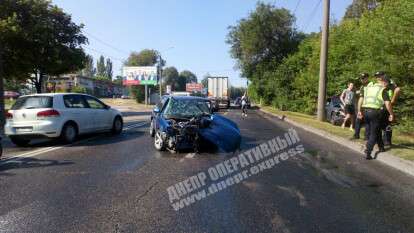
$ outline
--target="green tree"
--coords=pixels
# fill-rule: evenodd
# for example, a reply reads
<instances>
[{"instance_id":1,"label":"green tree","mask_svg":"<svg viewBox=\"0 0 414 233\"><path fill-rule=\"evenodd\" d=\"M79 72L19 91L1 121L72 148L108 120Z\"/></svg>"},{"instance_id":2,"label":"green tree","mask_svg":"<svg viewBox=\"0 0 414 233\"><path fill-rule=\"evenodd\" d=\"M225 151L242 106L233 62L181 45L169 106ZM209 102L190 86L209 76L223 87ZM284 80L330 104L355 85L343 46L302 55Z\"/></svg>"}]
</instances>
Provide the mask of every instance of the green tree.
<instances>
[{"instance_id":1,"label":"green tree","mask_svg":"<svg viewBox=\"0 0 414 233\"><path fill-rule=\"evenodd\" d=\"M84 87L78 86L76 86L72 88L71 92L76 93L80 93L87 94L87 89Z\"/></svg>"},{"instance_id":2,"label":"green tree","mask_svg":"<svg viewBox=\"0 0 414 233\"><path fill-rule=\"evenodd\" d=\"M328 96L339 95L349 81L354 81L358 86L358 75L363 72L372 74L379 70L384 70L402 89L402 94L399 99L399 103L395 105L395 111L400 122L400 128L405 131L414 131L414 111L414 87L411 83L414 79L414 2L409 0L384 0L368 13L363 13L357 18L352 17L343 19L340 23L331 27L329 42L330 48L329 52L327 92ZM274 67L258 64L257 69L261 72L253 72L252 77L258 76L262 79L254 78L249 87L249 96L262 103L272 105L277 108L284 110L297 111L311 114L315 114L318 88L320 45L320 33L313 33L301 42L297 50L284 58L281 63Z\"/></svg>"},{"instance_id":3,"label":"green tree","mask_svg":"<svg viewBox=\"0 0 414 233\"><path fill-rule=\"evenodd\" d=\"M195 74L188 70L183 70L185 71L181 71L179 75L180 77L184 78L186 83L197 83L197 76Z\"/></svg>"},{"instance_id":4,"label":"green tree","mask_svg":"<svg viewBox=\"0 0 414 233\"><path fill-rule=\"evenodd\" d=\"M347 7L344 17L346 19L350 19L359 18L363 15L362 14L368 11L372 11L376 9L383 0L353 0L352 4Z\"/></svg>"},{"instance_id":5,"label":"green tree","mask_svg":"<svg viewBox=\"0 0 414 233\"><path fill-rule=\"evenodd\" d=\"M106 61L105 72L105 76L108 80L112 80L113 72L112 67L113 69L113 65L111 60L109 59L111 58L107 58Z\"/></svg>"},{"instance_id":6,"label":"green tree","mask_svg":"<svg viewBox=\"0 0 414 233\"><path fill-rule=\"evenodd\" d=\"M253 12L246 18L240 20L236 26L230 26L226 41L230 46L230 54L237 62L238 66L241 70L243 76L253 80L261 78L261 71L276 66L281 63L286 56L296 50L299 43L303 38L302 34L297 32L294 26L295 18L287 9L281 9L269 4L259 2Z\"/></svg>"},{"instance_id":7,"label":"green tree","mask_svg":"<svg viewBox=\"0 0 414 233\"><path fill-rule=\"evenodd\" d=\"M103 55L101 55L97 61L97 71L96 75L100 77L106 77L106 72L105 59Z\"/></svg>"},{"instance_id":8,"label":"green tree","mask_svg":"<svg viewBox=\"0 0 414 233\"><path fill-rule=\"evenodd\" d=\"M208 88L208 79L210 76L210 74L206 74L201 81L201 85L202 84L204 88Z\"/></svg>"},{"instance_id":9,"label":"green tree","mask_svg":"<svg viewBox=\"0 0 414 233\"><path fill-rule=\"evenodd\" d=\"M116 84L122 85L123 81L123 77L119 75L117 75L114 80L113 82Z\"/></svg>"},{"instance_id":10,"label":"green tree","mask_svg":"<svg viewBox=\"0 0 414 233\"><path fill-rule=\"evenodd\" d=\"M17 7L16 10L21 12L22 21L24 44L30 47L27 51L35 76L31 81L35 86L38 93L42 91L44 77L47 75L57 75L78 70L83 67L86 56L83 50L80 46L87 43L87 39L82 33L83 25L77 25L72 21L71 16L67 14L61 9L45 0L22 0L16 2Z\"/></svg>"},{"instance_id":11,"label":"green tree","mask_svg":"<svg viewBox=\"0 0 414 233\"><path fill-rule=\"evenodd\" d=\"M94 66L93 59L94 58L90 55L87 55L84 63L84 67L81 71L81 75L91 78L93 78L95 76L96 70Z\"/></svg>"},{"instance_id":12,"label":"green tree","mask_svg":"<svg viewBox=\"0 0 414 233\"><path fill-rule=\"evenodd\" d=\"M0 92L0 103L1 117L3 117L4 106L3 97L3 79L11 79L15 78L22 79L30 79L36 88L37 92L41 92L45 75L56 75L81 69L84 63L85 55L81 45L87 43L87 39L81 32L83 25L77 25L72 22L71 16L65 13L59 8L46 0L1 0L0 5ZM34 74L33 78L29 75Z\"/></svg>"},{"instance_id":13,"label":"green tree","mask_svg":"<svg viewBox=\"0 0 414 233\"><path fill-rule=\"evenodd\" d=\"M165 67L167 68L163 69L163 85L164 87L168 85L170 85L172 91L176 91L181 90L182 86L182 83L180 83L180 77L178 72L176 68L174 67Z\"/></svg>"},{"instance_id":14,"label":"green tree","mask_svg":"<svg viewBox=\"0 0 414 233\"><path fill-rule=\"evenodd\" d=\"M129 56L125 64L125 65L132 66L153 66L157 63L158 59L158 51L150 49L145 49L139 52L132 52Z\"/></svg>"}]
</instances>

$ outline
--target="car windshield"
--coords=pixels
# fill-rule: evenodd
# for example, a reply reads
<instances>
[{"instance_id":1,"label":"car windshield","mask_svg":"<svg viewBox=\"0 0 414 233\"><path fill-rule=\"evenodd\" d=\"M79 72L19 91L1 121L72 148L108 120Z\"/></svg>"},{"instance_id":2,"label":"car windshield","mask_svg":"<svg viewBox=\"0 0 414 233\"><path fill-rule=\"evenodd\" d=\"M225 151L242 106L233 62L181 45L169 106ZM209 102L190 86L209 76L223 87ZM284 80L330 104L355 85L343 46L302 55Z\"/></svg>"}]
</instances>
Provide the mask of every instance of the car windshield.
<instances>
[{"instance_id":1,"label":"car windshield","mask_svg":"<svg viewBox=\"0 0 414 233\"><path fill-rule=\"evenodd\" d=\"M196 99L177 99L171 98L166 107L163 114L167 118L189 118L197 116L205 115L209 115L210 113L210 109L208 103L208 101Z\"/></svg>"},{"instance_id":2,"label":"car windshield","mask_svg":"<svg viewBox=\"0 0 414 233\"><path fill-rule=\"evenodd\" d=\"M18 98L14 104L11 109L13 110L28 109L48 108L52 108L53 102L53 97L49 96L25 96L27 97L22 97Z\"/></svg>"}]
</instances>

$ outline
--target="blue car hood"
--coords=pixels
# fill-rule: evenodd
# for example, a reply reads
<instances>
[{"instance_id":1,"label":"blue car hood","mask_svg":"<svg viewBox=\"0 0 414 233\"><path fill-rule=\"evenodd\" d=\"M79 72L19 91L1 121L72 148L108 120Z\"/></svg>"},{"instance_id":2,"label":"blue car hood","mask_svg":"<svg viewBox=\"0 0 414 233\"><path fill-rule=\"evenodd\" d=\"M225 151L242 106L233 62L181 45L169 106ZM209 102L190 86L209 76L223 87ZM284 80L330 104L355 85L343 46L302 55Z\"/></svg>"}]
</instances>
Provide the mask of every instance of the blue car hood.
<instances>
[{"instance_id":1,"label":"blue car hood","mask_svg":"<svg viewBox=\"0 0 414 233\"><path fill-rule=\"evenodd\" d=\"M206 140L216 145L220 149L226 152L232 152L240 148L241 138L240 131L236 123L222 116L213 114L211 117L211 124L206 128L200 129L199 134Z\"/></svg>"}]
</instances>

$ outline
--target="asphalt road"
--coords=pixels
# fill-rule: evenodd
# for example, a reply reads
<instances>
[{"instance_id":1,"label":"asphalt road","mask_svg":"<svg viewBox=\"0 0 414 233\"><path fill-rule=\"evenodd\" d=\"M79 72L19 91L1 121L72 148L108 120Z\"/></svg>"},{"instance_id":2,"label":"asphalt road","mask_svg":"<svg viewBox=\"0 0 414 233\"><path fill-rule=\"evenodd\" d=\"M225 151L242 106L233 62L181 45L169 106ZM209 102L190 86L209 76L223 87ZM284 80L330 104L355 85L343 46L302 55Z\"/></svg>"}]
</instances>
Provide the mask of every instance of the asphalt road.
<instances>
[{"instance_id":1,"label":"asphalt road","mask_svg":"<svg viewBox=\"0 0 414 233\"><path fill-rule=\"evenodd\" d=\"M306 153L292 157L241 182L207 197L177 211L174 210L169 200L168 187L208 169L233 156L225 153L207 154L156 152L152 145L152 139L148 134L148 113L128 112L126 118L127 122L123 134L116 136L104 134L86 136L73 145L61 145L55 142L37 142L30 148L16 148L6 145L5 158L0 163L0 232L220 232L414 232L414 179L376 161L365 161L362 156L344 147L299 129L297 131ZM247 118L242 118L239 111L232 110L222 113L239 124L243 137L241 150L244 151L270 139L284 134L290 126L281 120L265 119L251 111Z\"/></svg>"}]
</instances>

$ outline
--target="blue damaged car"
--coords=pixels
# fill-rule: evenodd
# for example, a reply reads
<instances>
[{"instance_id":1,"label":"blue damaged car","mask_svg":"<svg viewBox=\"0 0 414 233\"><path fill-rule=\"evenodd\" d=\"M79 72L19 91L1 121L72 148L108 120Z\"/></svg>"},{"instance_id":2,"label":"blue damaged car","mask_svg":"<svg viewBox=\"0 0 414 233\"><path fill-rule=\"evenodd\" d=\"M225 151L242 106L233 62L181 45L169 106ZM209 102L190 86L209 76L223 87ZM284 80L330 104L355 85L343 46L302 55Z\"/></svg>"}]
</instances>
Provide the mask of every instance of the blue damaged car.
<instances>
[{"instance_id":1,"label":"blue damaged car","mask_svg":"<svg viewBox=\"0 0 414 233\"><path fill-rule=\"evenodd\" d=\"M241 140L240 131L236 123L218 114L213 113L210 101L205 98L189 96L163 96L159 104L154 109L151 117L150 134L154 139L154 148L160 151L167 150L174 152L185 150L194 150L196 153L205 150L215 150L227 152L231 152L239 149Z\"/></svg>"}]
</instances>

